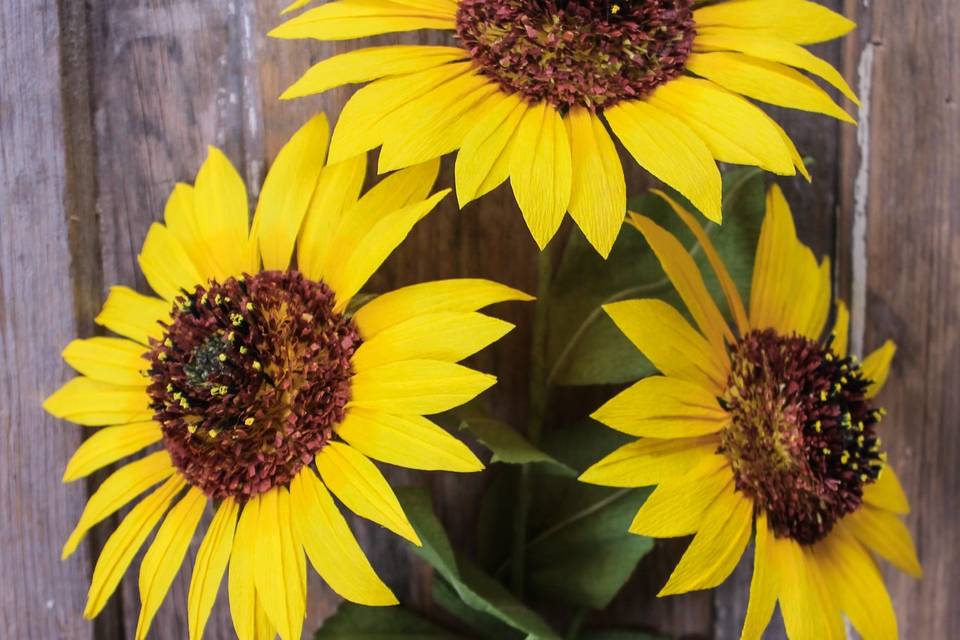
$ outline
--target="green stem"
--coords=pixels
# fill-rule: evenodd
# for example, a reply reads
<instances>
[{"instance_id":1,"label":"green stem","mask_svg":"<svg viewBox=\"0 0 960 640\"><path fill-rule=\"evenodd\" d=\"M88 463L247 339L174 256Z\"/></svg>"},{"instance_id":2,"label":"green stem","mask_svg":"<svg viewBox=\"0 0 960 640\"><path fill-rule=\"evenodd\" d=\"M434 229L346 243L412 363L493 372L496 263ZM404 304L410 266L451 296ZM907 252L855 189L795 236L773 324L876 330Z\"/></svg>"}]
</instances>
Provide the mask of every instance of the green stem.
<instances>
[{"instance_id":1,"label":"green stem","mask_svg":"<svg viewBox=\"0 0 960 640\"><path fill-rule=\"evenodd\" d=\"M567 630L566 636L567 640L575 640L579 637L580 632L590 613L588 608L583 607L578 610L571 621Z\"/></svg>"},{"instance_id":2,"label":"green stem","mask_svg":"<svg viewBox=\"0 0 960 640\"><path fill-rule=\"evenodd\" d=\"M529 388L529 414L527 424L527 438L535 447L539 442L543 430L549 394L546 379L546 357L548 322L548 305L553 267L553 243L537 255L537 298L535 303L531 353ZM523 594L526 569L526 549L532 482L530 465L522 465L514 519L511 579L512 589L519 598Z\"/></svg>"}]
</instances>

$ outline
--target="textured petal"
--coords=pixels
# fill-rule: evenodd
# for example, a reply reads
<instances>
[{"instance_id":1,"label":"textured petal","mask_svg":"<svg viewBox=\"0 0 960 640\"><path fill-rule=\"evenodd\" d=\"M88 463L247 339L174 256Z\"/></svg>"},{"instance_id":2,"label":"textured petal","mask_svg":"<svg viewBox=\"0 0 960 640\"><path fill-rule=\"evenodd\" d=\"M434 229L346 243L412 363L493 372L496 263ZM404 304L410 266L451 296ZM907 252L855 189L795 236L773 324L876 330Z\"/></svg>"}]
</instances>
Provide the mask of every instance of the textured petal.
<instances>
[{"instance_id":1,"label":"textured petal","mask_svg":"<svg viewBox=\"0 0 960 640\"><path fill-rule=\"evenodd\" d=\"M801 246L797 240L792 214L781 189L776 184L768 190L765 214L758 243L752 280L750 306L750 324L755 329L779 328L789 308L795 300L796 291L790 287L790 279L797 266L793 260Z\"/></svg>"},{"instance_id":2,"label":"textured petal","mask_svg":"<svg viewBox=\"0 0 960 640\"><path fill-rule=\"evenodd\" d=\"M207 502L206 496L194 486L170 511L158 530L154 540L145 554L141 563L139 578L139 588L141 604L135 635L136 640L142 640L146 637L153 619L181 566Z\"/></svg>"},{"instance_id":3,"label":"textured petal","mask_svg":"<svg viewBox=\"0 0 960 640\"><path fill-rule=\"evenodd\" d=\"M352 381L352 398L350 406L398 413L428 415L439 413L464 404L495 384L496 378L453 363L431 360L407 360L384 365L355 374Z\"/></svg>"},{"instance_id":4,"label":"textured petal","mask_svg":"<svg viewBox=\"0 0 960 640\"><path fill-rule=\"evenodd\" d=\"M324 114L318 114L300 128L280 150L265 179L254 218L254 234L266 270L286 270L289 266L301 224L306 215L324 164L330 133L328 121Z\"/></svg>"},{"instance_id":5,"label":"textured petal","mask_svg":"<svg viewBox=\"0 0 960 640\"><path fill-rule=\"evenodd\" d=\"M311 38L321 40L346 40L382 34L427 29L455 29L455 18L445 11L431 10L410 6L406 3L383 0L375 3L340 0L331 2L305 12L274 29L268 35L275 38L286 39Z\"/></svg>"},{"instance_id":6,"label":"textured petal","mask_svg":"<svg viewBox=\"0 0 960 640\"><path fill-rule=\"evenodd\" d=\"M611 108L605 110L604 115L616 135L639 164L653 175L682 194L709 219L719 223L722 218L722 184L719 170L710 151L699 136L678 118L663 110L642 101L620 102Z\"/></svg>"},{"instance_id":7,"label":"textured petal","mask_svg":"<svg viewBox=\"0 0 960 640\"><path fill-rule=\"evenodd\" d=\"M610 427L631 435L655 438L689 438L718 432L729 420L729 416L718 404L715 394L702 387L684 380L659 376L651 376L636 383L610 400L593 414L592 418Z\"/></svg>"},{"instance_id":8,"label":"textured petal","mask_svg":"<svg viewBox=\"0 0 960 640\"><path fill-rule=\"evenodd\" d=\"M865 503L898 514L908 514L910 510L909 502L898 478L892 467L888 463L881 470L877 480L864 487L863 496Z\"/></svg>"},{"instance_id":9,"label":"textured petal","mask_svg":"<svg viewBox=\"0 0 960 640\"><path fill-rule=\"evenodd\" d=\"M186 252L190 259L201 275L213 273L212 262L203 240L198 219L198 213L195 206L195 192L192 186L182 183L177 183L168 198L164 211L164 224L169 231Z\"/></svg>"},{"instance_id":10,"label":"textured petal","mask_svg":"<svg viewBox=\"0 0 960 640\"><path fill-rule=\"evenodd\" d=\"M900 517L893 513L866 505L844 518L842 523L858 540L877 554L884 558L903 571L916 578L921 578L923 573L912 538L906 526Z\"/></svg>"},{"instance_id":11,"label":"textured petal","mask_svg":"<svg viewBox=\"0 0 960 640\"><path fill-rule=\"evenodd\" d=\"M687 69L732 91L763 102L783 107L824 114L852 124L857 123L843 108L836 104L829 94L806 76L785 65L733 52L693 53L687 60Z\"/></svg>"},{"instance_id":12,"label":"textured petal","mask_svg":"<svg viewBox=\"0 0 960 640\"><path fill-rule=\"evenodd\" d=\"M392 362L415 359L440 360L450 362L457 362L477 352L498 340L513 328L513 324L475 312L462 312L448 311L417 316L388 328L361 345L352 358L354 370L358 372Z\"/></svg>"},{"instance_id":13,"label":"textured petal","mask_svg":"<svg viewBox=\"0 0 960 640\"><path fill-rule=\"evenodd\" d=\"M746 333L750 329L745 309L737 287L708 235L696 219L665 192L655 189L651 191L665 201L689 229L702 249L724 293L730 312L741 335Z\"/></svg>"},{"instance_id":14,"label":"textured petal","mask_svg":"<svg viewBox=\"0 0 960 640\"><path fill-rule=\"evenodd\" d=\"M726 384L728 365L726 354L716 350L698 333L687 322L674 308L661 300L646 299L619 302L606 305L602 307L628 339L665 375L682 379L719 394Z\"/></svg>"},{"instance_id":15,"label":"textured petal","mask_svg":"<svg viewBox=\"0 0 960 640\"><path fill-rule=\"evenodd\" d=\"M566 117L572 160L572 188L569 208L571 215L592 245L603 257L607 257L622 227L627 205L626 187L623 169L616 147L601 120L585 108L579 107L570 111Z\"/></svg>"},{"instance_id":16,"label":"textured petal","mask_svg":"<svg viewBox=\"0 0 960 640\"><path fill-rule=\"evenodd\" d=\"M844 357L848 355L850 315L847 305L842 301L838 301L836 307L836 317L832 334L833 337L832 348L834 352Z\"/></svg>"},{"instance_id":17,"label":"textured petal","mask_svg":"<svg viewBox=\"0 0 960 640\"><path fill-rule=\"evenodd\" d=\"M183 291L193 291L196 285L206 280L193 264L185 250L165 226L155 223L150 228L145 239L138 261L146 279L154 291L163 298L170 301L181 295Z\"/></svg>"},{"instance_id":18,"label":"textured petal","mask_svg":"<svg viewBox=\"0 0 960 640\"><path fill-rule=\"evenodd\" d=\"M381 295L369 302L356 312L354 318L365 340L370 340L385 329L405 322L421 315L446 312L472 312L497 303L508 301L531 301L532 297L520 291L492 281L480 279L451 279L417 284L401 288Z\"/></svg>"},{"instance_id":19,"label":"textured petal","mask_svg":"<svg viewBox=\"0 0 960 640\"><path fill-rule=\"evenodd\" d=\"M866 392L868 398L875 397L883 388L888 378L892 362L896 352L896 344L888 340L881 347L870 354L865 358L862 364L862 369L863 377L872 381Z\"/></svg>"},{"instance_id":20,"label":"textured petal","mask_svg":"<svg viewBox=\"0 0 960 640\"><path fill-rule=\"evenodd\" d=\"M84 377L78 377L70 380L44 402L43 407L50 414L77 424L88 426L96 426L147 421L153 416L148 395L143 387L118 386Z\"/></svg>"},{"instance_id":21,"label":"textured petal","mask_svg":"<svg viewBox=\"0 0 960 640\"><path fill-rule=\"evenodd\" d=\"M753 502L729 484L704 514L703 523L658 597L683 593L693 590L711 588L719 585L732 573L742 556L750 537L753 521Z\"/></svg>"},{"instance_id":22,"label":"textured petal","mask_svg":"<svg viewBox=\"0 0 960 640\"><path fill-rule=\"evenodd\" d=\"M290 511L290 500L288 490L282 487L277 487L261 495L257 528L256 553L254 559L254 575L258 599L282 640L300 640L306 609L306 577L301 565L305 562L302 547L294 535Z\"/></svg>"},{"instance_id":23,"label":"textured petal","mask_svg":"<svg viewBox=\"0 0 960 640\"><path fill-rule=\"evenodd\" d=\"M159 424L150 421L103 428L88 438L79 446L67 465L63 477L63 482L70 482L84 477L123 458L133 454L161 440L162 434Z\"/></svg>"},{"instance_id":24,"label":"textured petal","mask_svg":"<svg viewBox=\"0 0 960 640\"><path fill-rule=\"evenodd\" d=\"M257 549L260 496L254 496L242 507L236 526L229 563L228 593L233 626L239 640L258 640L258 612L260 606L257 600L255 581L255 560Z\"/></svg>"},{"instance_id":25,"label":"textured petal","mask_svg":"<svg viewBox=\"0 0 960 640\"><path fill-rule=\"evenodd\" d=\"M473 125L469 133L464 137L456 161L455 172L458 201L461 207L487 193L504 182L509 174L509 161L516 130L528 107L526 102L517 94L508 95L497 93L488 109Z\"/></svg>"},{"instance_id":26,"label":"textured petal","mask_svg":"<svg viewBox=\"0 0 960 640\"><path fill-rule=\"evenodd\" d=\"M718 439L714 436L701 436L703 437L665 440L646 438L622 446L587 469L579 478L580 482L616 487L637 487L653 485L685 475L705 457L715 452L718 446Z\"/></svg>"},{"instance_id":27,"label":"textured petal","mask_svg":"<svg viewBox=\"0 0 960 640\"><path fill-rule=\"evenodd\" d=\"M150 338L161 339L164 330L160 323L169 320L171 306L169 302L149 296L145 296L123 286L113 286L110 290L107 300L94 322L122 336L132 339L144 345L149 344Z\"/></svg>"},{"instance_id":28,"label":"textured petal","mask_svg":"<svg viewBox=\"0 0 960 640\"><path fill-rule=\"evenodd\" d=\"M770 620L776 605L778 594L778 568L773 548L776 542L773 532L768 525L766 513L761 511L756 520L755 552L753 573L751 579L749 601L740 640L760 640Z\"/></svg>"},{"instance_id":29,"label":"textured petal","mask_svg":"<svg viewBox=\"0 0 960 640\"><path fill-rule=\"evenodd\" d=\"M146 386L151 381L144 372L150 365L144 357L147 350L143 345L124 339L105 337L96 337L88 339L71 341L63 352L63 358L72 367L80 373L98 381L119 385Z\"/></svg>"},{"instance_id":30,"label":"textured petal","mask_svg":"<svg viewBox=\"0 0 960 640\"><path fill-rule=\"evenodd\" d=\"M790 538L775 539L771 554L778 569L780 606L788 637L793 638L832 638L832 622L826 612L826 604L821 596L818 577L814 574L806 550Z\"/></svg>"},{"instance_id":31,"label":"textured petal","mask_svg":"<svg viewBox=\"0 0 960 640\"><path fill-rule=\"evenodd\" d=\"M630 220L641 232L656 255L662 267L701 331L710 341L714 348L719 351L725 350L725 344L733 342L733 335L707 288L699 269L692 257L675 236L644 216L633 215Z\"/></svg>"},{"instance_id":32,"label":"textured petal","mask_svg":"<svg viewBox=\"0 0 960 640\"><path fill-rule=\"evenodd\" d=\"M781 175L795 175L796 171L790 152L778 129L764 112L741 97L724 90L712 82L690 77L683 76L661 86L649 99L649 103L678 117L704 141L714 158L723 162L757 166Z\"/></svg>"},{"instance_id":33,"label":"textured petal","mask_svg":"<svg viewBox=\"0 0 960 640\"><path fill-rule=\"evenodd\" d=\"M463 59L469 55L464 49L457 47L413 45L390 45L379 47L371 47L348 52L325 59L312 67L280 96L285 100L324 92L330 89L347 84L362 83L389 76L414 73Z\"/></svg>"},{"instance_id":34,"label":"textured petal","mask_svg":"<svg viewBox=\"0 0 960 640\"><path fill-rule=\"evenodd\" d=\"M381 606L398 604L397 598L376 574L327 490L309 467L304 467L291 484L290 491L292 520L312 565L334 592L349 601L370 606Z\"/></svg>"},{"instance_id":35,"label":"textured petal","mask_svg":"<svg viewBox=\"0 0 960 640\"><path fill-rule=\"evenodd\" d=\"M376 466L362 454L345 444L331 441L320 452L316 458L316 466L324 483L337 498L356 514L375 522L419 546L420 541L388 483Z\"/></svg>"},{"instance_id":36,"label":"textured petal","mask_svg":"<svg viewBox=\"0 0 960 640\"><path fill-rule=\"evenodd\" d=\"M349 411L345 419L336 429L336 433L352 447L363 454L375 460L408 468L424 470L437 470L457 472L473 472L482 470L484 466L468 447L446 431L422 416L408 415L394 415L384 412L354 408Z\"/></svg>"},{"instance_id":37,"label":"textured petal","mask_svg":"<svg viewBox=\"0 0 960 640\"><path fill-rule=\"evenodd\" d=\"M165 513L170 503L185 485L185 480L178 474L167 480L163 485L133 507L106 541L98 559L92 575L84 617L91 619L99 614L115 590L129 565L153 529Z\"/></svg>"},{"instance_id":38,"label":"textured petal","mask_svg":"<svg viewBox=\"0 0 960 640\"><path fill-rule=\"evenodd\" d=\"M202 275L222 281L228 277L256 271L257 264L255 248L249 237L249 210L245 185L239 174L224 154L214 147L210 147L208 156L197 175L194 190L197 226L207 254L211 261L213 272Z\"/></svg>"},{"instance_id":39,"label":"textured petal","mask_svg":"<svg viewBox=\"0 0 960 640\"><path fill-rule=\"evenodd\" d=\"M189 636L193 640L201 638L218 592L231 552L239 507L232 498L222 501L198 549L188 593L187 607Z\"/></svg>"},{"instance_id":40,"label":"textured petal","mask_svg":"<svg viewBox=\"0 0 960 640\"><path fill-rule=\"evenodd\" d=\"M545 247L556 232L567 210L570 200L572 185L572 163L570 146L566 129L562 118L554 107L546 103L539 103L526 111L518 127L517 138L510 161L510 178L513 192L529 229L541 250Z\"/></svg>"},{"instance_id":41,"label":"textured petal","mask_svg":"<svg viewBox=\"0 0 960 640\"><path fill-rule=\"evenodd\" d=\"M87 532L95 525L110 516L146 490L173 475L175 470L171 462L169 454L163 450L126 465L115 471L102 483L89 499L76 526L65 543L62 553L64 559L73 553Z\"/></svg>"},{"instance_id":42,"label":"textured petal","mask_svg":"<svg viewBox=\"0 0 960 640\"><path fill-rule=\"evenodd\" d=\"M818 3L805 0L739 0L735 2L723 2L700 8L694 12L694 20L698 28L718 26L733 27L749 36L754 34L771 35L799 44L810 44L831 40L847 34L856 27L854 22Z\"/></svg>"},{"instance_id":43,"label":"textured petal","mask_svg":"<svg viewBox=\"0 0 960 640\"><path fill-rule=\"evenodd\" d=\"M630 527L632 533L654 537L678 537L692 534L699 529L705 512L727 486L733 486L733 477L726 456L713 454L706 456L689 472L681 478L672 479L660 484L643 504Z\"/></svg>"}]
</instances>

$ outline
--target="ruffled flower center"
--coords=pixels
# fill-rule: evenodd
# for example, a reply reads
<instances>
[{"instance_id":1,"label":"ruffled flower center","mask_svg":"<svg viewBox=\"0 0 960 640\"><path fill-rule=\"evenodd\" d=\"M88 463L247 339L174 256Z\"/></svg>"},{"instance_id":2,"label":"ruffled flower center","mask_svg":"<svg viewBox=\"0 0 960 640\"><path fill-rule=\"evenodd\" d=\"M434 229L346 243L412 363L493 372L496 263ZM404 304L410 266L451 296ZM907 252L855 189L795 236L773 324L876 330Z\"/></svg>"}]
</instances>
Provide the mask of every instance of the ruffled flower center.
<instances>
[{"instance_id":1,"label":"ruffled flower center","mask_svg":"<svg viewBox=\"0 0 960 640\"><path fill-rule=\"evenodd\" d=\"M721 450L731 461L737 489L751 497L759 509L765 511L776 536L792 538L802 544L812 544L825 537L839 519L861 506L864 486L876 480L884 459L875 427L884 411L872 408L865 394L870 383L854 359L837 355L829 347L799 336L782 336L771 330L751 332L730 347L732 370L722 402L731 415L731 424L721 433Z\"/></svg>"},{"instance_id":2,"label":"ruffled flower center","mask_svg":"<svg viewBox=\"0 0 960 640\"><path fill-rule=\"evenodd\" d=\"M334 310L335 294L323 283L309 280L296 271L269 271L197 287L195 291L178 298L163 339L152 344L149 393L156 420L162 425L163 441L174 463L187 480L213 498L232 497L243 500L289 482L331 438L334 425L342 421L351 390L351 358L361 341L354 322Z\"/></svg>"},{"instance_id":3,"label":"ruffled flower center","mask_svg":"<svg viewBox=\"0 0 960 640\"><path fill-rule=\"evenodd\" d=\"M658 86L680 75L691 50L695 33L691 0L460 0L457 18L457 36L484 73L498 81L506 91L519 93L533 102L548 101L561 110L582 106L595 111L624 100L643 98Z\"/></svg>"}]
</instances>

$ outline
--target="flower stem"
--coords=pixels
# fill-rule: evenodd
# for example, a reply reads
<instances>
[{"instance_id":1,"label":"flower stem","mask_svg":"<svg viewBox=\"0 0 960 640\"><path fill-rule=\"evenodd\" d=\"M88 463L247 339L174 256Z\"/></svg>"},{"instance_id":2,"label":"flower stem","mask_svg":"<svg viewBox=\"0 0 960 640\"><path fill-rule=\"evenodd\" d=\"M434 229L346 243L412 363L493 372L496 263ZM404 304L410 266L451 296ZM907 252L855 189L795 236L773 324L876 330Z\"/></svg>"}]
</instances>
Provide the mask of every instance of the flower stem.
<instances>
[{"instance_id":1,"label":"flower stem","mask_svg":"<svg viewBox=\"0 0 960 640\"><path fill-rule=\"evenodd\" d=\"M549 392L546 376L546 358L548 323L548 305L553 267L553 242L537 255L537 298L535 303L531 353L529 388L529 411L526 431L528 440L535 446L539 443L545 421ZM511 571L511 585L516 595L523 596L526 568L526 551L532 482L530 465L524 465L521 469L515 509Z\"/></svg>"}]
</instances>

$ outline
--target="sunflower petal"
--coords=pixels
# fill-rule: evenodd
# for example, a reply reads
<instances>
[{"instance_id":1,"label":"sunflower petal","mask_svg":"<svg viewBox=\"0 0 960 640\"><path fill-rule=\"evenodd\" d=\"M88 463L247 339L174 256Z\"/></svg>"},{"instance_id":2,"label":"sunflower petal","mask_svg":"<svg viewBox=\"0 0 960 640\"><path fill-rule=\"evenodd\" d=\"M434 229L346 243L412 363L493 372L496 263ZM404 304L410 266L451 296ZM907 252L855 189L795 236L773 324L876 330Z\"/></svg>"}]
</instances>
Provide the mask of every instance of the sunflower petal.
<instances>
[{"instance_id":1,"label":"sunflower petal","mask_svg":"<svg viewBox=\"0 0 960 640\"><path fill-rule=\"evenodd\" d=\"M300 566L304 561L302 545L294 537L291 518L289 493L284 487L277 487L261 495L257 525L256 554L254 558L254 575L258 599L272 624L277 630L282 640L300 640L306 609L306 582Z\"/></svg>"},{"instance_id":2,"label":"sunflower petal","mask_svg":"<svg viewBox=\"0 0 960 640\"><path fill-rule=\"evenodd\" d=\"M193 640L202 638L205 627L216 598L231 552L239 505L232 498L222 501L198 549L189 587L187 608L189 637Z\"/></svg>"},{"instance_id":3,"label":"sunflower petal","mask_svg":"<svg viewBox=\"0 0 960 640\"><path fill-rule=\"evenodd\" d=\"M255 583L255 562L258 533L260 496L253 496L243 506L236 524L231 554L229 559L228 594L233 626L239 640L257 640L258 636L257 629L261 626L271 626L258 624L258 613L261 608L258 602Z\"/></svg>"},{"instance_id":4,"label":"sunflower petal","mask_svg":"<svg viewBox=\"0 0 960 640\"><path fill-rule=\"evenodd\" d=\"M138 261L146 279L154 291L164 299L170 301L181 295L183 291L190 291L205 280L190 259L185 250L165 226L155 223L150 228L145 239Z\"/></svg>"},{"instance_id":5,"label":"sunflower petal","mask_svg":"<svg viewBox=\"0 0 960 640\"><path fill-rule=\"evenodd\" d=\"M249 211L246 189L242 178L224 154L218 148L210 147L207 158L197 174L194 189L197 226L208 256L212 264L213 272L202 275L222 281L228 277L256 271L257 264L255 248L249 237Z\"/></svg>"},{"instance_id":6,"label":"sunflower petal","mask_svg":"<svg viewBox=\"0 0 960 640\"><path fill-rule=\"evenodd\" d=\"M292 520L312 565L335 593L352 602L369 606L384 606L397 604L398 600L377 575L353 535L326 488L309 467L304 467L291 484L290 491Z\"/></svg>"},{"instance_id":7,"label":"sunflower petal","mask_svg":"<svg viewBox=\"0 0 960 640\"><path fill-rule=\"evenodd\" d=\"M822 597L817 576L813 574L815 567L811 566L813 561L799 544L788 538L776 539L772 549L772 556L778 569L780 605L788 637L793 638L832 638L832 623L825 611L826 606Z\"/></svg>"},{"instance_id":8,"label":"sunflower petal","mask_svg":"<svg viewBox=\"0 0 960 640\"><path fill-rule=\"evenodd\" d=\"M85 477L94 472L159 441L162 437L160 425L153 421L101 428L80 445L68 463L64 472L63 481L70 482Z\"/></svg>"},{"instance_id":9,"label":"sunflower petal","mask_svg":"<svg viewBox=\"0 0 960 640\"><path fill-rule=\"evenodd\" d=\"M766 513L761 511L756 520L755 553L753 573L751 579L749 601L740 640L760 640L771 618L776 605L778 593L778 569L772 549L776 542L773 532L768 525Z\"/></svg>"},{"instance_id":10,"label":"sunflower petal","mask_svg":"<svg viewBox=\"0 0 960 640\"><path fill-rule=\"evenodd\" d=\"M898 514L904 515L910 513L909 501L896 474L890 464L885 464L876 481L865 486L863 492L864 501L868 504Z\"/></svg>"},{"instance_id":11,"label":"sunflower petal","mask_svg":"<svg viewBox=\"0 0 960 640\"><path fill-rule=\"evenodd\" d=\"M905 524L899 516L886 510L873 508L867 504L843 519L843 524L858 540L877 554L908 574L919 579L923 573L912 538Z\"/></svg>"},{"instance_id":12,"label":"sunflower petal","mask_svg":"<svg viewBox=\"0 0 960 640\"><path fill-rule=\"evenodd\" d=\"M96 426L147 421L153 416L148 395L143 387L118 386L84 377L76 377L66 383L43 403L43 409L55 417L86 426Z\"/></svg>"},{"instance_id":13,"label":"sunflower petal","mask_svg":"<svg viewBox=\"0 0 960 640\"><path fill-rule=\"evenodd\" d=\"M580 482L615 487L637 487L653 485L685 475L705 457L716 451L719 442L715 436L701 436L703 437L665 440L650 438L644 438L620 447L587 469L579 478Z\"/></svg>"},{"instance_id":14,"label":"sunflower petal","mask_svg":"<svg viewBox=\"0 0 960 640\"><path fill-rule=\"evenodd\" d=\"M72 367L80 373L92 379L111 384L135 386L147 386L150 380L143 372L150 366L144 356L147 350L144 346L129 340L109 337L96 337L88 339L71 341L63 352L63 358Z\"/></svg>"},{"instance_id":15,"label":"sunflower petal","mask_svg":"<svg viewBox=\"0 0 960 640\"><path fill-rule=\"evenodd\" d=\"M755 34L771 35L798 44L813 44L838 38L852 31L857 26L854 22L820 4L804 0L739 0L735 2L722 2L697 9L694 13L694 20L698 28L721 26L734 28L748 36Z\"/></svg>"},{"instance_id":16,"label":"sunflower petal","mask_svg":"<svg viewBox=\"0 0 960 640\"><path fill-rule=\"evenodd\" d=\"M848 355L850 315L847 305L842 301L838 301L836 307L836 317L832 334L833 338L832 347L833 351L843 357Z\"/></svg>"},{"instance_id":17,"label":"sunflower petal","mask_svg":"<svg viewBox=\"0 0 960 640\"><path fill-rule=\"evenodd\" d=\"M896 346L894 342L888 340L881 347L870 354L864 360L861 368L864 378L872 381L866 392L867 398L873 398L882 390L889 376L891 365L896 352Z\"/></svg>"},{"instance_id":18,"label":"sunflower petal","mask_svg":"<svg viewBox=\"0 0 960 640\"><path fill-rule=\"evenodd\" d=\"M405 414L431 415L445 411L470 401L495 383L496 378L453 363L431 360L407 360L384 365L355 374L353 378L353 396L349 406Z\"/></svg>"},{"instance_id":19,"label":"sunflower petal","mask_svg":"<svg viewBox=\"0 0 960 640\"><path fill-rule=\"evenodd\" d=\"M451 30L455 28L455 17L444 11L428 10L418 7L412 7L402 2L392 2L384 0L374 3L360 3L347 0L331 2L305 12L270 31L268 35L275 38L286 39L310 38L320 40L345 40L377 35L426 29L442 29Z\"/></svg>"},{"instance_id":20,"label":"sunflower petal","mask_svg":"<svg viewBox=\"0 0 960 640\"><path fill-rule=\"evenodd\" d=\"M113 286L110 290L107 300L95 321L99 325L103 326L116 333L145 345L149 344L150 339L161 339L164 330L160 323L169 320L171 306L169 302L150 296L145 296L123 286Z\"/></svg>"},{"instance_id":21,"label":"sunflower petal","mask_svg":"<svg viewBox=\"0 0 960 640\"><path fill-rule=\"evenodd\" d=\"M791 211L780 187L774 184L767 193L766 212L762 225L756 255L751 289L750 308L750 325L756 329L778 328L788 308L794 301L795 291L791 290L789 283L792 271L797 265L792 261L799 247Z\"/></svg>"},{"instance_id":22,"label":"sunflower petal","mask_svg":"<svg viewBox=\"0 0 960 640\"><path fill-rule=\"evenodd\" d=\"M495 94L494 102L475 123L463 140L456 158L455 170L457 197L461 208L503 183L509 175L509 161L516 130L528 107L526 102L517 94Z\"/></svg>"}]
</instances>

